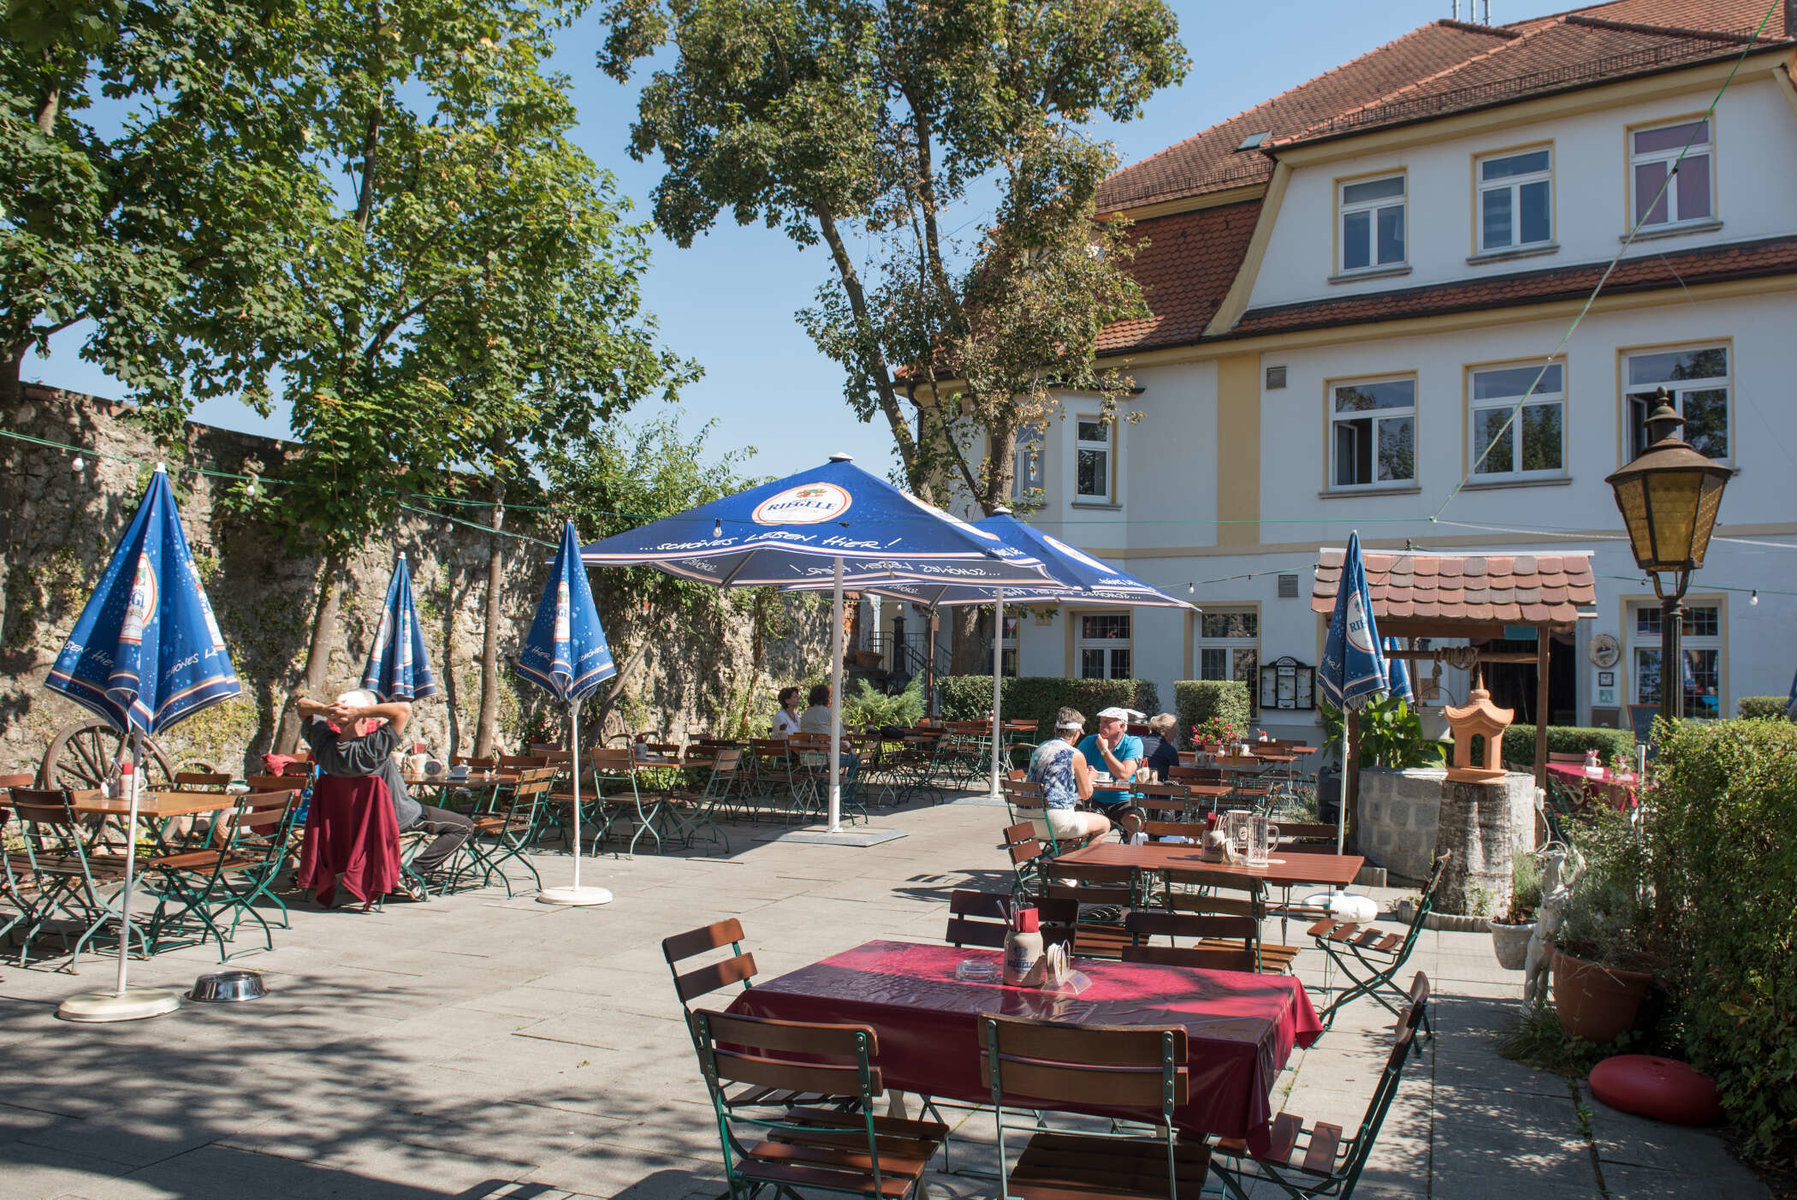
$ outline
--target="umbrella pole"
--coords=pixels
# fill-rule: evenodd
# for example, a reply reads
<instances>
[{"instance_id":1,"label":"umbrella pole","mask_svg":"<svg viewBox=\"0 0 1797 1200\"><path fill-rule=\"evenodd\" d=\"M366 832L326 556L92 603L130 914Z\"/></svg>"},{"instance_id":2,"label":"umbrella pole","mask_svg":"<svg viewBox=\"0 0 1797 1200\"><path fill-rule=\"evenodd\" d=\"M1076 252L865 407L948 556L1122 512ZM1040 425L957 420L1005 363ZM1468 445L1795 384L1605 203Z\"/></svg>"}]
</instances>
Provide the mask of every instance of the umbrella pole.
<instances>
[{"instance_id":1,"label":"umbrella pole","mask_svg":"<svg viewBox=\"0 0 1797 1200\"><path fill-rule=\"evenodd\" d=\"M830 723L830 774L828 804L828 832L835 833L841 830L840 755L842 689L842 635L844 602L843 593L843 559L839 556L833 559L832 620L831 642L832 676Z\"/></svg>"},{"instance_id":2,"label":"umbrella pole","mask_svg":"<svg viewBox=\"0 0 1797 1200\"><path fill-rule=\"evenodd\" d=\"M141 731L134 729L132 733L133 769L126 828L127 844L124 887L120 899L120 945L115 988L110 991L89 992L70 997L58 1007L57 1017L76 1022L101 1023L141 1019L176 1011L179 1007L179 995L172 991L144 989L132 992L127 989L131 907L135 861L135 833L139 805L141 768L143 763Z\"/></svg>"},{"instance_id":3,"label":"umbrella pole","mask_svg":"<svg viewBox=\"0 0 1797 1200\"><path fill-rule=\"evenodd\" d=\"M1342 711L1343 722L1341 740L1338 813L1337 848L1337 856L1341 855L1344 851L1347 795L1348 755L1349 750L1348 727L1348 710L1344 707Z\"/></svg>"},{"instance_id":4,"label":"umbrella pole","mask_svg":"<svg viewBox=\"0 0 1797 1200\"><path fill-rule=\"evenodd\" d=\"M993 642L992 749L992 765L990 798L995 801L1001 796L1001 737L1002 721L1001 710L1002 650L1004 615L1004 590L1000 587L996 593L996 605Z\"/></svg>"},{"instance_id":5,"label":"umbrella pole","mask_svg":"<svg viewBox=\"0 0 1797 1200\"><path fill-rule=\"evenodd\" d=\"M593 906L609 903L614 897L606 887L582 886L580 882L581 850L581 812L578 734L578 713L581 699L577 697L570 702L570 762L572 773L572 823L573 884L567 887L546 888L540 891L535 899L540 903L562 906Z\"/></svg>"}]
</instances>

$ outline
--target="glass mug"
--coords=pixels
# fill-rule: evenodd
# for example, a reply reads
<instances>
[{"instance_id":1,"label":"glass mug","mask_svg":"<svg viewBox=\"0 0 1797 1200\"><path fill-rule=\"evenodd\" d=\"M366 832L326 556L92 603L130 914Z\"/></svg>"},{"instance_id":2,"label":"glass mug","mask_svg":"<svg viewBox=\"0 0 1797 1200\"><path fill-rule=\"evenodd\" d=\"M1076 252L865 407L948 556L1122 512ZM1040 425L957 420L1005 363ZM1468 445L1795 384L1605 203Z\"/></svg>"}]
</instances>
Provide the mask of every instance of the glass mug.
<instances>
[{"instance_id":1,"label":"glass mug","mask_svg":"<svg viewBox=\"0 0 1797 1200\"><path fill-rule=\"evenodd\" d=\"M1278 826L1270 822L1266 816L1254 815L1251 819L1248 829L1248 840L1244 859L1251 865L1265 865L1269 863L1272 850L1277 847L1279 834Z\"/></svg>"}]
</instances>

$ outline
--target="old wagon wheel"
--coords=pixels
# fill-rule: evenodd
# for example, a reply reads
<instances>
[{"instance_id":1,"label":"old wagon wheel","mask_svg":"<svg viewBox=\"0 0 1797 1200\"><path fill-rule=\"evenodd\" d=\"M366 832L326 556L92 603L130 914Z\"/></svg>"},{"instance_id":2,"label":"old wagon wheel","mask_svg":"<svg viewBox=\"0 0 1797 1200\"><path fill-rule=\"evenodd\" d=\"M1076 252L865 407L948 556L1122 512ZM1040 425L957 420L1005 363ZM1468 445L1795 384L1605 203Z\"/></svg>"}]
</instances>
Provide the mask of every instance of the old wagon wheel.
<instances>
[{"instance_id":1,"label":"old wagon wheel","mask_svg":"<svg viewBox=\"0 0 1797 1200\"><path fill-rule=\"evenodd\" d=\"M41 762L38 777L41 787L102 788L109 768L130 743L107 723L95 721L63 728L53 739ZM173 775L166 753L152 737L143 738L144 756L142 786L149 789L164 787L171 782Z\"/></svg>"}]
</instances>

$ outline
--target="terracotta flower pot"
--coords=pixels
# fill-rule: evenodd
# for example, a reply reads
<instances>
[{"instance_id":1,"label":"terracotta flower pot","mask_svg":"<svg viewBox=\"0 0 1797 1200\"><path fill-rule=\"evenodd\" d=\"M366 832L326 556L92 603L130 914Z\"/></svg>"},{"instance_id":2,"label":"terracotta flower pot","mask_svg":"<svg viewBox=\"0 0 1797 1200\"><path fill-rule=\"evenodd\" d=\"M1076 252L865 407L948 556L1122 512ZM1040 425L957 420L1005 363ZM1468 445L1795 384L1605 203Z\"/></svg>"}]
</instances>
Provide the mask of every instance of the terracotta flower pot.
<instances>
[{"instance_id":1,"label":"terracotta flower pot","mask_svg":"<svg viewBox=\"0 0 1797 1200\"><path fill-rule=\"evenodd\" d=\"M1556 1010L1564 1032L1600 1045L1612 1042L1632 1029L1641 1003L1651 979L1648 973L1599 966L1555 949L1553 961L1553 987Z\"/></svg>"},{"instance_id":2,"label":"terracotta flower pot","mask_svg":"<svg viewBox=\"0 0 1797 1200\"><path fill-rule=\"evenodd\" d=\"M1501 967L1508 970L1521 970L1525 967L1528 943L1535 927L1534 922L1516 923L1504 923L1493 919L1488 922L1493 939L1493 949Z\"/></svg>"}]
</instances>

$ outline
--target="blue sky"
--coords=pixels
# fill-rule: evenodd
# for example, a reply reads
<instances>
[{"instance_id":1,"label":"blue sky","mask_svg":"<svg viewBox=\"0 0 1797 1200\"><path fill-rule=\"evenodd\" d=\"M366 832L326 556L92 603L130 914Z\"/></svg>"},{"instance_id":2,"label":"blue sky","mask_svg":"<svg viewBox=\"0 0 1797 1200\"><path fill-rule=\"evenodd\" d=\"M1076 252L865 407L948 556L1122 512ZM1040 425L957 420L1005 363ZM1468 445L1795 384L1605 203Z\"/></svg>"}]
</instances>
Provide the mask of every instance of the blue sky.
<instances>
[{"instance_id":1,"label":"blue sky","mask_svg":"<svg viewBox=\"0 0 1797 1200\"><path fill-rule=\"evenodd\" d=\"M643 293L668 345L705 368L705 377L682 393L682 421L691 426L716 419L711 446L756 446L749 470L772 475L791 473L843 450L877 473L893 465L889 436L882 424L859 424L844 403L840 369L819 354L794 318L831 271L823 251L798 249L780 230L736 226L727 215L711 234L684 251L657 237ZM1102 127L1126 163L1136 161L1430 20L1450 16L1450 0L1388 0L1351 4L1287 0L1257 4L1174 2L1192 67L1184 84L1156 95L1136 122ZM598 163L612 171L645 220L648 196L660 175L658 162L634 163L625 152L638 87L615 84L593 67L593 52L603 36L591 16L565 34L554 66L571 76L581 119L575 137ZM54 340L49 359L27 358L24 378L105 396L123 393L101 370L79 359L80 331L72 330ZM282 437L288 433L284 411L266 420L231 400L200 405L195 420ZM1546 4L1515 9L1499 0L1492 20L1515 20L1557 8Z\"/></svg>"}]
</instances>

